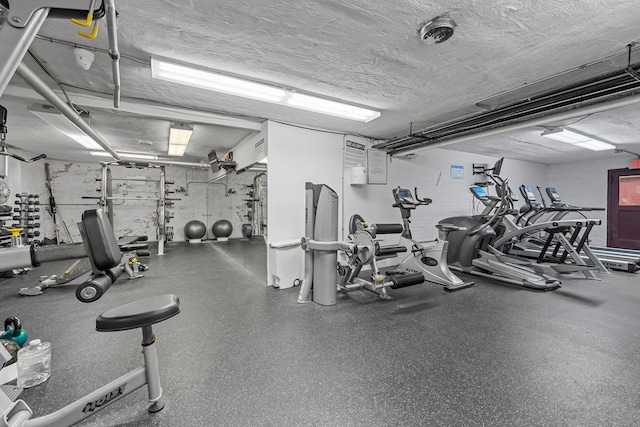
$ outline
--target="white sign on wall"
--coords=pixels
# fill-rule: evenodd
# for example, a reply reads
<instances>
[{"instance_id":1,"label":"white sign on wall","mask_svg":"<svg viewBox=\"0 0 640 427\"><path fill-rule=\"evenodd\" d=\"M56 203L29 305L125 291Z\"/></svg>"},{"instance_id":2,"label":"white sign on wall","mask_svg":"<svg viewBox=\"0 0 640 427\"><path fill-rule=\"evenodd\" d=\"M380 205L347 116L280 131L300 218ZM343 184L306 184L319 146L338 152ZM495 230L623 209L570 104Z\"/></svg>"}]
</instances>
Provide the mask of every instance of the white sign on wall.
<instances>
[{"instance_id":1,"label":"white sign on wall","mask_svg":"<svg viewBox=\"0 0 640 427\"><path fill-rule=\"evenodd\" d=\"M387 155L384 150L369 149L367 152L367 164L368 184L387 184Z\"/></svg>"},{"instance_id":2,"label":"white sign on wall","mask_svg":"<svg viewBox=\"0 0 640 427\"><path fill-rule=\"evenodd\" d=\"M364 144L348 140L347 139L345 143L344 156L344 169L349 170L353 167L357 166L366 167L366 147Z\"/></svg>"},{"instance_id":3,"label":"white sign on wall","mask_svg":"<svg viewBox=\"0 0 640 427\"><path fill-rule=\"evenodd\" d=\"M464 166L460 165L451 165L450 167L451 179L456 180L460 180L464 179Z\"/></svg>"}]
</instances>

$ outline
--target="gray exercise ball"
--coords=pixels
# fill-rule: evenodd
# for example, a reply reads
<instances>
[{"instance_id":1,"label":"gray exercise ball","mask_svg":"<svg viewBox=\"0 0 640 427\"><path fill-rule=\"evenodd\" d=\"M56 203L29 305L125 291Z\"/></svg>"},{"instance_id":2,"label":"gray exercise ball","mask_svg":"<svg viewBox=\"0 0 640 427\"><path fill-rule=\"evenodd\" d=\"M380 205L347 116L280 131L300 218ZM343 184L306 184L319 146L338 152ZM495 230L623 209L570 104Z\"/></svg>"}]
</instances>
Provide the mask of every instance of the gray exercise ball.
<instances>
[{"instance_id":1,"label":"gray exercise ball","mask_svg":"<svg viewBox=\"0 0 640 427\"><path fill-rule=\"evenodd\" d=\"M212 233L218 238L227 238L231 235L233 228L231 222L225 219L222 219L215 222L212 227Z\"/></svg>"},{"instance_id":2,"label":"gray exercise ball","mask_svg":"<svg viewBox=\"0 0 640 427\"><path fill-rule=\"evenodd\" d=\"M187 239L200 239L204 237L206 233L206 225L202 221L196 220L192 220L187 222L184 228L184 234Z\"/></svg>"}]
</instances>

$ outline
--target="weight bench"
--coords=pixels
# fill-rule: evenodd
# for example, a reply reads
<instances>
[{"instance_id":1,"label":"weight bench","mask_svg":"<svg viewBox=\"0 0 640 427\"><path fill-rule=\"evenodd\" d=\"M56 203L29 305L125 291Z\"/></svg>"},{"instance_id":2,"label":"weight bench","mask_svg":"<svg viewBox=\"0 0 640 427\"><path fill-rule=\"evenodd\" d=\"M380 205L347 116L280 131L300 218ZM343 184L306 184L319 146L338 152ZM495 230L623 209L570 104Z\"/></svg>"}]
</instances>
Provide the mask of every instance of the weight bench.
<instances>
[{"instance_id":1,"label":"weight bench","mask_svg":"<svg viewBox=\"0 0 640 427\"><path fill-rule=\"evenodd\" d=\"M74 425L141 387L147 384L149 405L148 411L152 414L163 409L165 405L162 395L155 337L152 329L153 325L179 314L179 298L171 293L128 303L111 309L96 318L96 331L102 332L122 331L141 327L143 336L142 349L144 364L53 413L32 419L33 412L23 400L17 400L20 390L9 394L0 388L0 424L13 426L34 425L48 425L69 426ZM85 212L79 225L88 257L94 269L94 277L91 281L91 287L78 292L86 292L99 297L80 299L86 302L94 301L102 295L118 277L122 271L120 264L121 254L110 223L104 211L98 209Z\"/></svg>"}]
</instances>

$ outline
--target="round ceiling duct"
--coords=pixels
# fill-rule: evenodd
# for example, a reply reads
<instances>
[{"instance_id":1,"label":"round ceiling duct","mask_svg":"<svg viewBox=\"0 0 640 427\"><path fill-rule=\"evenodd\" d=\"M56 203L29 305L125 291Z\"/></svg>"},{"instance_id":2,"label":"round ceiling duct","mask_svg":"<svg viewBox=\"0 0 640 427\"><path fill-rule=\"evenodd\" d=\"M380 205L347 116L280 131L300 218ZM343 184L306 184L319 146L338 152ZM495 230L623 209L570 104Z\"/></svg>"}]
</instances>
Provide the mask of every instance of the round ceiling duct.
<instances>
[{"instance_id":1,"label":"round ceiling duct","mask_svg":"<svg viewBox=\"0 0 640 427\"><path fill-rule=\"evenodd\" d=\"M439 44L444 42L450 38L454 34L454 29L457 25L453 19L447 16L439 16L434 18L423 25L419 31L420 37L426 44Z\"/></svg>"}]
</instances>

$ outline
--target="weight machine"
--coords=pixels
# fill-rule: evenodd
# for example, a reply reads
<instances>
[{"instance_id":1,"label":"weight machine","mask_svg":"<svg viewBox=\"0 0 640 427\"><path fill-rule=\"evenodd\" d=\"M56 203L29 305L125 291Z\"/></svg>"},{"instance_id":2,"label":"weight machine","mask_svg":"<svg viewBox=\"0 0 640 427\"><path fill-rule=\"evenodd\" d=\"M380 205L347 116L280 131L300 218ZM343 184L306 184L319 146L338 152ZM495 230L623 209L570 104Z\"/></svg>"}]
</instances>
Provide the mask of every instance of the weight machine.
<instances>
[{"instance_id":1,"label":"weight machine","mask_svg":"<svg viewBox=\"0 0 640 427\"><path fill-rule=\"evenodd\" d=\"M166 210L173 205L174 201L182 199L176 198L168 198L167 194L174 193L166 187L174 182L166 182L166 176L165 167L147 163L126 164L101 162L101 178L96 179L100 184L99 192L101 196L83 196L83 199L97 199L99 206L107 211L107 215L112 224L114 220L114 201L124 201L128 200L133 201L156 201L156 223L157 227L158 255L164 255L164 246L167 241L167 235L172 233L172 226L168 225L170 220L175 216ZM157 196L134 197L130 197L123 195L118 195L114 196L113 185L113 181L136 181L157 183L159 187ZM113 166L120 166L141 168L156 169L159 171L159 179L133 178L113 178L111 168Z\"/></svg>"}]
</instances>

